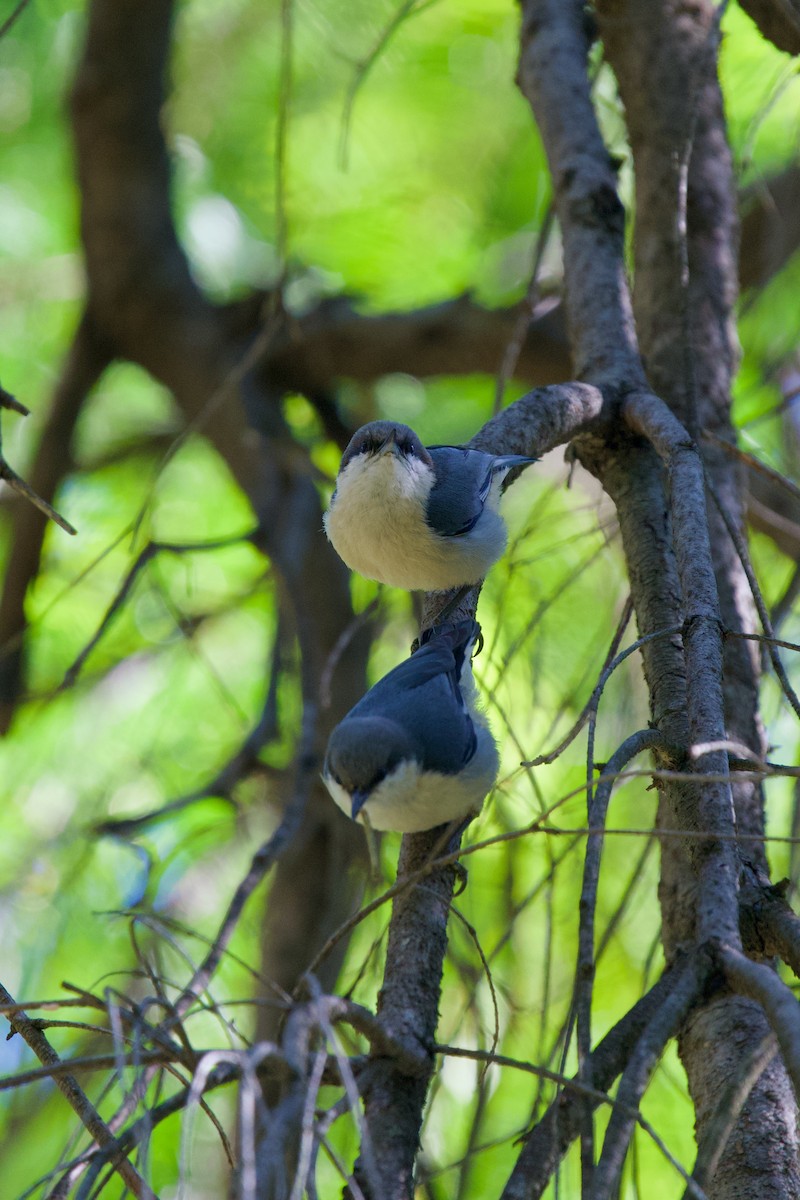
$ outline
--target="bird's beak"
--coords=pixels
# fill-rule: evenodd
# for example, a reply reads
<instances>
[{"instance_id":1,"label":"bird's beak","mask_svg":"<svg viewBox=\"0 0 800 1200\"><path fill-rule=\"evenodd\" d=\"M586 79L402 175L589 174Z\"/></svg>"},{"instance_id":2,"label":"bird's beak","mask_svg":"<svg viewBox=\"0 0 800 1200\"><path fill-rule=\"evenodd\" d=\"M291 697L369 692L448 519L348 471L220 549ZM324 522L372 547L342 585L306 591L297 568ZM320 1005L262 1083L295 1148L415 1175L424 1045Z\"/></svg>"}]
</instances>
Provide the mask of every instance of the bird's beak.
<instances>
[{"instance_id":1,"label":"bird's beak","mask_svg":"<svg viewBox=\"0 0 800 1200\"><path fill-rule=\"evenodd\" d=\"M351 801L351 818L355 821L364 806L370 795L368 791L360 789L356 789L352 794Z\"/></svg>"},{"instance_id":2,"label":"bird's beak","mask_svg":"<svg viewBox=\"0 0 800 1200\"><path fill-rule=\"evenodd\" d=\"M397 456L399 456L401 452L396 439L396 431L392 430L381 446L379 453L382 455L391 451Z\"/></svg>"}]
</instances>

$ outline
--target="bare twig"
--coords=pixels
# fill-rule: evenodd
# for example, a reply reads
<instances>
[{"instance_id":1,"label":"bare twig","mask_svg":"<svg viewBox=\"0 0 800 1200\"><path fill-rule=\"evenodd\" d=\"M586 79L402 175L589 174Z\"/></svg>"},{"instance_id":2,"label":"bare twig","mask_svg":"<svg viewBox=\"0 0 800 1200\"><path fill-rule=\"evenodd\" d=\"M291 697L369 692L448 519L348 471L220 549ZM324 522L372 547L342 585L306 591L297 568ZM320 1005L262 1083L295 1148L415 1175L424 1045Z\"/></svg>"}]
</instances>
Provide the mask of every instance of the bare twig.
<instances>
[{"instance_id":1,"label":"bare twig","mask_svg":"<svg viewBox=\"0 0 800 1200\"><path fill-rule=\"evenodd\" d=\"M578 957L576 970L575 1001L579 1079L591 1087L591 1008L595 974L594 948L595 928L595 915L603 841L601 832L588 837L586 849L579 912ZM609 759L604 772L615 776L634 757L645 750L663 747L663 739L657 730L643 729L629 736ZM581 1133L583 1186L588 1191L591 1185L593 1158L593 1142L591 1105L585 1110ZM609 780L597 788L589 807L588 818L590 826L603 830L614 781Z\"/></svg>"},{"instance_id":2,"label":"bare twig","mask_svg":"<svg viewBox=\"0 0 800 1200\"><path fill-rule=\"evenodd\" d=\"M29 5L30 0L18 0L17 5L10 15L3 23L0 27L0 39L10 30L24 10Z\"/></svg>"},{"instance_id":3,"label":"bare twig","mask_svg":"<svg viewBox=\"0 0 800 1200\"><path fill-rule=\"evenodd\" d=\"M554 762L580 732L592 713L596 711L606 683L618 666L633 653L644 645L661 638L674 637L682 631L682 626L678 625L656 631L638 639L610 661L603 671L593 692L575 723L558 745L552 751L520 764L526 767L533 767Z\"/></svg>"},{"instance_id":4,"label":"bare twig","mask_svg":"<svg viewBox=\"0 0 800 1200\"><path fill-rule=\"evenodd\" d=\"M117 1143L113 1133L91 1103L70 1072L62 1073L58 1068L62 1065L59 1057L36 1024L30 1020L23 1011L9 1012L8 1019L14 1033L19 1034L53 1076L58 1087L87 1130L101 1147ZM121 1157L114 1162L114 1167L137 1200L157 1200L154 1193L126 1157ZM7 1005L14 1005L14 999L0 983L0 1001Z\"/></svg>"},{"instance_id":5,"label":"bare twig","mask_svg":"<svg viewBox=\"0 0 800 1200\"><path fill-rule=\"evenodd\" d=\"M318 765L313 749L316 733L317 712L315 706L307 705L303 715L303 727L297 761L297 774L294 793L286 808L280 825L254 855L247 873L237 887L211 948L173 1006L173 1016L165 1023L168 1029L184 1016L197 996L206 989L219 964L245 906L252 893L299 832L306 807L308 792Z\"/></svg>"},{"instance_id":6,"label":"bare twig","mask_svg":"<svg viewBox=\"0 0 800 1200\"><path fill-rule=\"evenodd\" d=\"M77 535L77 529L63 517L45 500L40 496L12 469L4 458L0 455L0 479L4 481L14 490L23 496L50 519L71 535Z\"/></svg>"},{"instance_id":7,"label":"bare twig","mask_svg":"<svg viewBox=\"0 0 800 1200\"><path fill-rule=\"evenodd\" d=\"M219 550L244 541L256 541L256 533L250 530L239 535L204 542L190 543L178 543L151 541L140 552L124 579L95 633L67 670L60 686L61 691L73 685L87 659L104 635L113 621L120 612L131 592L139 576L150 561L162 552L180 555L188 553Z\"/></svg>"},{"instance_id":8,"label":"bare twig","mask_svg":"<svg viewBox=\"0 0 800 1200\"><path fill-rule=\"evenodd\" d=\"M633 1131L635 1119L631 1114L636 1112L651 1074L667 1043L678 1031L689 1012L702 995L711 967L709 960L704 963L699 961L688 963L679 974L670 993L641 1036L624 1070L617 1094L619 1106L615 1105L610 1118L600 1158L594 1176L590 1200L604 1200L613 1193Z\"/></svg>"},{"instance_id":9,"label":"bare twig","mask_svg":"<svg viewBox=\"0 0 800 1200\"><path fill-rule=\"evenodd\" d=\"M502 1194L502 1200L537 1200L544 1192L558 1164L579 1132L583 1109L581 1094L587 1094L579 1083L580 1091L561 1092L526 1137L518 1160ZM671 993L685 966L685 960L667 971L648 993L637 1002L606 1035L593 1051L591 1066L594 1090L604 1094L626 1065L639 1039Z\"/></svg>"}]
</instances>

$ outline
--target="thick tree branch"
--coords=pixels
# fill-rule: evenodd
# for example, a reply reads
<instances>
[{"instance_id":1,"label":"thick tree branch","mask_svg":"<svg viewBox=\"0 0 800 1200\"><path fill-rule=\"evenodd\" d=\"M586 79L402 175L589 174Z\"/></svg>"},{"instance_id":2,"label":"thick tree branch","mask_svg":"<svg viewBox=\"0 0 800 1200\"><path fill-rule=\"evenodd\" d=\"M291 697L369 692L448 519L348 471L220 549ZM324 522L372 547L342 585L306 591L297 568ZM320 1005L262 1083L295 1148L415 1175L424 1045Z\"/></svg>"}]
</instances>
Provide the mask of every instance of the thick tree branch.
<instances>
[{"instance_id":1,"label":"thick tree branch","mask_svg":"<svg viewBox=\"0 0 800 1200\"><path fill-rule=\"evenodd\" d=\"M722 688L723 634L706 520L702 466L696 448L677 419L654 395L635 395L626 400L625 415L632 428L648 437L668 469L672 505L673 535L679 577L681 581L685 621L683 639L687 678L687 713L691 745L717 742L725 738ZM701 941L713 940L739 945L737 888L739 872L738 854L733 840L735 829L730 783L713 782L700 786L698 823L705 832L719 834L719 842L706 841L695 852L695 868L699 877L699 904L696 928ZM727 771L727 753L721 749L702 755L697 762L697 770L724 779Z\"/></svg>"},{"instance_id":2,"label":"thick tree branch","mask_svg":"<svg viewBox=\"0 0 800 1200\"><path fill-rule=\"evenodd\" d=\"M58 383L30 475L30 484L45 500L53 501L58 487L73 465L71 444L76 423L86 397L110 361L110 352L88 315L84 314L78 326ZM38 572L47 521L43 513L27 504L14 507L11 524L11 545L0 602L0 730L7 730L20 697L24 679L25 598L29 587Z\"/></svg>"},{"instance_id":3,"label":"thick tree branch","mask_svg":"<svg viewBox=\"0 0 800 1200\"><path fill-rule=\"evenodd\" d=\"M446 923L456 874L447 866L430 873L424 879L398 894L393 904L383 983L378 1004L378 1018L390 1037L402 1044L415 1045L428 1055L435 1039L442 968L446 946ZM408 1200L413 1194L413 1173L425 1098L434 1060L431 1054L428 1071L409 1078L392 1059L378 1059L378 1068L365 1098L365 1113L370 1144L374 1148L380 1188L377 1194L372 1190L363 1155L356 1164L354 1178L369 1200ZM441 827L427 832L403 837L398 865L398 882L421 868L441 850L447 831Z\"/></svg>"},{"instance_id":4,"label":"thick tree branch","mask_svg":"<svg viewBox=\"0 0 800 1200\"><path fill-rule=\"evenodd\" d=\"M651 385L690 429L710 432L715 440L703 447L704 466L718 491L728 519L738 530L742 525L742 479L737 464L718 443L734 441L730 420L730 385L738 360L733 318L736 289L734 183L715 64L720 9L708 2L688 5L678 0L599 0L600 28L609 62L617 75L634 157L637 220L634 239L636 323ZM718 1196L772 1197L781 1171L797 1185L795 1116L788 1082L777 1059L755 1085L746 1109L720 1160L714 1185ZM721 1090L737 1071L737 1058L763 1037L764 1021L751 1003L730 997L710 1004L684 1029L680 1044L697 1110L697 1128L701 1139ZM758 717L758 657L728 637L724 647L724 724L728 734L763 758L763 734ZM718 511L698 496L698 510L706 509L721 618L727 629L751 634L755 628L754 611L737 554ZM663 845L661 896L666 950L695 934L698 896L687 869L687 845L671 839ZM754 856L763 866L763 798L757 782L735 777L732 788L738 832L753 838ZM683 825L692 814L690 796L671 787L662 791L659 820L667 828ZM742 264L741 281L756 284L762 269L749 253ZM756 235L758 216L750 213L747 243ZM726 904L728 925L732 916L732 902Z\"/></svg>"},{"instance_id":5,"label":"thick tree branch","mask_svg":"<svg viewBox=\"0 0 800 1200\"><path fill-rule=\"evenodd\" d=\"M580 5L573 0L527 0L522 7L523 16L518 81L535 114L553 179L555 203L563 238L566 312L577 377L597 383L644 385L623 263L624 214L617 193L615 176L596 121L589 92L587 68L588 42Z\"/></svg>"},{"instance_id":6,"label":"thick tree branch","mask_svg":"<svg viewBox=\"0 0 800 1200\"><path fill-rule=\"evenodd\" d=\"M752 998L761 1005L777 1038L786 1067L792 1080L796 1096L800 1096L800 1009L793 993L767 964L756 963L734 948L723 947L720 952L720 959L729 985L734 991Z\"/></svg>"},{"instance_id":7,"label":"thick tree branch","mask_svg":"<svg viewBox=\"0 0 800 1200\"><path fill-rule=\"evenodd\" d=\"M793 55L800 53L800 6L796 0L740 0L740 4L759 28L760 32L779 49Z\"/></svg>"}]
</instances>

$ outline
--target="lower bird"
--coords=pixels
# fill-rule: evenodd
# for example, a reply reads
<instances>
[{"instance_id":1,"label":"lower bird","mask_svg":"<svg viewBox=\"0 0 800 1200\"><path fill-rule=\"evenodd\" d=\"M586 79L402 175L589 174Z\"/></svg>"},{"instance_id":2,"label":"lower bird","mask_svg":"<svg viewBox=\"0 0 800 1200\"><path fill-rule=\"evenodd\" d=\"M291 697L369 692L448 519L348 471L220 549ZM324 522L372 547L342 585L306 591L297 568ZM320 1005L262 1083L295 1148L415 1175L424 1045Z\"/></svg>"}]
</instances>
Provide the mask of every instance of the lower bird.
<instances>
[{"instance_id":1,"label":"lower bird","mask_svg":"<svg viewBox=\"0 0 800 1200\"><path fill-rule=\"evenodd\" d=\"M409 590L443 590L479 582L502 554L506 545L506 527L498 510L503 480L510 470L532 464L536 459L515 455L494 455L461 446L434 445L426 448L411 428L398 422L376 421L359 428L344 451L331 504L323 519L327 535L340 557L351 568L367 578Z\"/></svg>"},{"instance_id":2,"label":"lower bird","mask_svg":"<svg viewBox=\"0 0 800 1200\"><path fill-rule=\"evenodd\" d=\"M477 692L471 670L471 650L480 636L480 627L474 619L440 625L426 632L419 650L375 684L330 734L322 778L335 802L348 816L377 829L408 833L426 830L478 811L496 779L499 765L497 749L485 718L477 706Z\"/></svg>"}]
</instances>

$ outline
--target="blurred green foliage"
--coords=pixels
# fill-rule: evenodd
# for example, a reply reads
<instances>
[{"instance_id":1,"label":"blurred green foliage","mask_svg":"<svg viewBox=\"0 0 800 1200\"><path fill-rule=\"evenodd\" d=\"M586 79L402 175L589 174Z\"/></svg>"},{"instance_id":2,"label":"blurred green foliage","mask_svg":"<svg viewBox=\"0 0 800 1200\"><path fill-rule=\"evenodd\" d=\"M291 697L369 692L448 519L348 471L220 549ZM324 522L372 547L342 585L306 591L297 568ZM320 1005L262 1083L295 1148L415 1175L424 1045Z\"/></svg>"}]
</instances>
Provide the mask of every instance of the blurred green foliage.
<instances>
[{"instance_id":1,"label":"blurred green foliage","mask_svg":"<svg viewBox=\"0 0 800 1200\"><path fill-rule=\"evenodd\" d=\"M118 364L107 372L80 418L74 471L57 500L80 537L49 529L42 572L29 594L30 695L0 749L0 979L20 999L55 998L63 981L148 995L130 934L163 978L179 986L211 937L253 848L277 820L260 784L240 788L238 811L214 796L151 824L129 841L96 837L96 821L150 811L205 784L241 743L260 710L277 618L269 564L243 539L221 550L157 555L71 688L59 688L148 539L186 543L245 536L254 522L248 504L207 442L191 436L166 466L147 439L178 436L180 423L169 396L139 369ZM180 7L167 126L174 167L176 220L197 277L219 299L272 283L288 268L287 304L301 312L325 294L354 293L365 310L421 305L470 291L489 304L511 303L523 294L550 190L539 139L514 81L518 15L500 0L419 2L374 56L398 8L393 2L298 0L293 6L293 81L287 109L286 246L277 245L275 146L280 112L281 6L236 0L191 0ZM555 765L526 771L519 763L557 744L592 691L624 602L627 587L612 510L580 474L567 490L568 469L556 452L514 486L506 499L512 551L489 579L480 604L487 647L475 667L504 756L501 784L468 835L471 843L525 826L547 810L564 835L531 834L469 857L469 887L456 904L468 925L452 920L439 1039L488 1050L497 1031L501 1053L559 1068L557 1037L570 1005L583 839L568 835L585 824L585 733ZM84 6L64 0L36 0L0 42L0 301L4 314L0 379L33 413L3 416L4 451L18 471L29 466L79 311L82 290L78 211L64 101L85 26ZM518 1153L513 1144L535 1103L553 1093L528 1074L449 1059L436 1083L423 1143L423 1169L436 1195L494 1195ZM656 850L648 838L656 801L641 779L620 786L610 812L610 827L643 832L606 840L598 931L615 922L600 960L594 1021L597 1036L609 1028L659 970ZM737 165L742 181L765 179L791 159L800 118L797 75L733 6L726 16L721 68ZM775 379L798 343L797 262L749 304L739 327L744 356L734 404L750 449L783 469L786 443ZM483 377L424 380L393 374L369 391L343 386L344 412L406 419L429 441L467 439L491 414L495 382ZM56 1163L74 1131L73 1117L51 1084L0 1093L2 1195L19 1196ZM206 1200L222 1195L220 1142L197 1111L184 1122L183 1149L176 1119L158 1129L147 1166L160 1196L175 1196L181 1155L191 1180L183 1196ZM692 1162L692 1119L680 1065L670 1053L646 1096L644 1113L684 1165ZM606 759L628 732L646 723L646 700L635 655L612 677L601 706L595 757ZM361 1003L375 1002L388 911L384 906L357 928L341 981ZM210 991L220 1004L250 997L257 948L260 901L252 901ZM622 1194L677 1194L678 1176L641 1130ZM414 633L411 606L400 595L385 599L386 629L372 652L375 677L399 661ZM306 400L289 399L286 417L324 475L334 475L338 458ZM763 537L753 547L768 599L779 596L792 565ZM765 711L782 758L794 762L798 739L769 684ZM605 130L620 151L624 128L611 77L603 70L596 85ZM281 698L287 721L267 765L286 766L294 745L299 700L290 682ZM777 780L768 785L770 833L784 835L791 823L791 790ZM196 1045L223 1045L237 1033L199 1012L190 1025ZM51 1035L63 1055L108 1049L108 1042L68 1028ZM9 1074L28 1059L18 1038L0 1046L0 1073ZM487 1102L476 1154L463 1166L473 1109ZM352 1123L341 1120L332 1141L346 1161L356 1150ZM398 839L389 835L380 850L386 879L393 878ZM336 1170L321 1159L320 1196L336 1195ZM252 1028L251 1011L222 1005L237 1031ZM560 1195L576 1195L577 1166L567 1161ZM374 585L352 581L357 609L375 596ZM558 281L556 245L545 256L544 283ZM210 1102L230 1128L230 1098L219 1092ZM794 869L786 846L775 848L779 875ZM470 927L491 967L495 1004Z\"/></svg>"}]
</instances>

